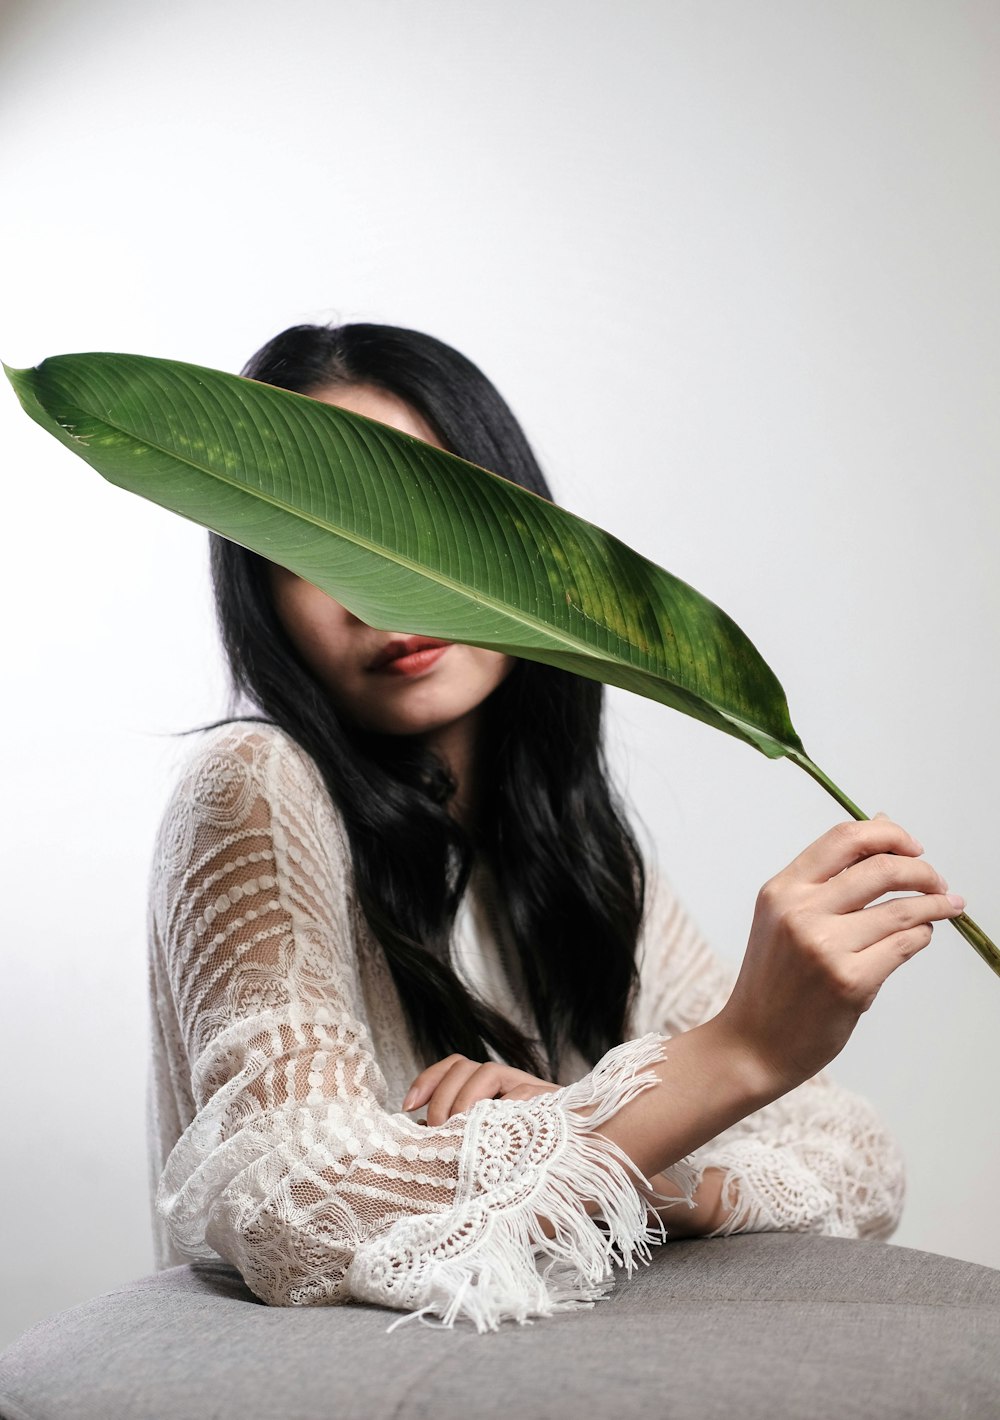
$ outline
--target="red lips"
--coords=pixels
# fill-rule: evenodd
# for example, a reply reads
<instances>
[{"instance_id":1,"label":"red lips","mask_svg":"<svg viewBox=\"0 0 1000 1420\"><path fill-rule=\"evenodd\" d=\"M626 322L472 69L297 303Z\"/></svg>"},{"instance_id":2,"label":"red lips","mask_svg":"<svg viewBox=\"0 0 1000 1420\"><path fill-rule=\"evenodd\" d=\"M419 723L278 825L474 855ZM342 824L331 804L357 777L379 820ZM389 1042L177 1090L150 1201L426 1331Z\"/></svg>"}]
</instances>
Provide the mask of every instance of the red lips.
<instances>
[{"instance_id":1,"label":"red lips","mask_svg":"<svg viewBox=\"0 0 1000 1420\"><path fill-rule=\"evenodd\" d=\"M432 638L415 636L395 638L388 642L377 654L366 669L376 671L391 661L418 651L450 645L450 642Z\"/></svg>"}]
</instances>

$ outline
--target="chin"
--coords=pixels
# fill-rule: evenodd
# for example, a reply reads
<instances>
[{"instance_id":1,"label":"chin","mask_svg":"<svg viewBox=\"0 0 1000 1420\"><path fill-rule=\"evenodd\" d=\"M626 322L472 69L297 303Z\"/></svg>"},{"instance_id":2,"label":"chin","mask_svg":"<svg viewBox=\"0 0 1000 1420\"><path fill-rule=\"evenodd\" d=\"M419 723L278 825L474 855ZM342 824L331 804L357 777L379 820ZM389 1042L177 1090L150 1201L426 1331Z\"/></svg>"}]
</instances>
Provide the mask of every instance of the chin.
<instances>
[{"instance_id":1,"label":"chin","mask_svg":"<svg viewBox=\"0 0 1000 1420\"><path fill-rule=\"evenodd\" d=\"M464 717L475 706L467 706L452 712L433 715L403 714L381 717L374 723L370 723L368 727L379 733L390 735L426 735L438 732Z\"/></svg>"}]
</instances>

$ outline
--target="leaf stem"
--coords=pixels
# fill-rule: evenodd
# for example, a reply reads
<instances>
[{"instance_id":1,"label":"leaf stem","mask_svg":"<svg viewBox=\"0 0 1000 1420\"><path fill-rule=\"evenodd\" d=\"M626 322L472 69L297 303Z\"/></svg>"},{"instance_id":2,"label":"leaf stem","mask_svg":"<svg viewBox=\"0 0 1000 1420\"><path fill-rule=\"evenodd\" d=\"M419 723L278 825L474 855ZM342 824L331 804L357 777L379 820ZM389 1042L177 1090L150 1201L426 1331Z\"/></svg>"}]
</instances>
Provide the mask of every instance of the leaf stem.
<instances>
[{"instance_id":1,"label":"leaf stem","mask_svg":"<svg viewBox=\"0 0 1000 1420\"><path fill-rule=\"evenodd\" d=\"M994 973L1000 976L1000 950L972 918L963 912L960 916L948 919L955 928L973 947ZM869 818L805 753L792 750L786 756L816 780L855 820L863 821Z\"/></svg>"},{"instance_id":2,"label":"leaf stem","mask_svg":"<svg viewBox=\"0 0 1000 1420\"><path fill-rule=\"evenodd\" d=\"M829 794L857 820L862 821L868 820L869 816L862 811L804 752L790 751L787 756L826 789Z\"/></svg>"}]
</instances>

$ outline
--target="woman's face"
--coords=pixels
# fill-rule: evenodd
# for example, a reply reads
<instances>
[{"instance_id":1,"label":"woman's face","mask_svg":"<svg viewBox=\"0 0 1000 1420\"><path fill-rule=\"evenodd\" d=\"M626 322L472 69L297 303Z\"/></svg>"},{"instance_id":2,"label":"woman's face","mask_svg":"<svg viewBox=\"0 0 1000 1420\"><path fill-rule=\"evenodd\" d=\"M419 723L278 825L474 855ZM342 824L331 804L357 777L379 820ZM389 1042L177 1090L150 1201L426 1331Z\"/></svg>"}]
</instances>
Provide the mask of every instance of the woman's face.
<instances>
[{"instance_id":1,"label":"woman's face","mask_svg":"<svg viewBox=\"0 0 1000 1420\"><path fill-rule=\"evenodd\" d=\"M387 734L420 734L439 731L471 714L514 667L515 659L504 654L457 643L435 641L430 649L414 652L414 644L425 644L429 638L375 630L326 593L285 568L271 562L269 574L277 614L295 646L326 689L339 712L361 728ZM442 448L440 442L418 412L391 393L364 384L329 387L310 392L313 397L382 422Z\"/></svg>"}]
</instances>

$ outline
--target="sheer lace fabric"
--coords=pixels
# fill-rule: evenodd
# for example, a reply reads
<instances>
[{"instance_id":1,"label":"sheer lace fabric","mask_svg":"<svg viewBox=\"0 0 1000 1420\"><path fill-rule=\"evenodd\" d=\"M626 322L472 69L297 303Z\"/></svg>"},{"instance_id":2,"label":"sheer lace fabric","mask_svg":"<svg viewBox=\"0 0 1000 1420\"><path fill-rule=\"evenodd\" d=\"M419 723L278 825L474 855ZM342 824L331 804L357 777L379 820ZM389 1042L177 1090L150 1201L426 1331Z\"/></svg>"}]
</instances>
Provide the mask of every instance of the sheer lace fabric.
<instances>
[{"instance_id":1,"label":"sheer lace fabric","mask_svg":"<svg viewBox=\"0 0 1000 1420\"><path fill-rule=\"evenodd\" d=\"M235 724L208 733L185 762L166 806L154 849L149 888L149 977L152 1033L148 1102L150 1179L157 1266L216 1255L234 1264L262 1300L279 1305L331 1304L355 1297L451 1323L468 1317L480 1330L595 1302L612 1283L615 1264L631 1270L665 1234L640 1177L624 1154L592 1129L657 1080L649 1067L664 1057L670 1036L716 1014L732 984L661 877L655 882L642 938L634 1036L589 1069L579 1057L565 1064L559 1090L526 1102L487 1099L439 1127L426 1127L401 1112L402 1097L421 1068L392 978L355 898L346 835L316 765L286 734L271 725ZM904 1184L898 1150L868 1105L821 1075L718 1137L665 1173L689 1198L706 1166L723 1167L733 1216L721 1231L780 1228L884 1238L898 1223ZM490 1002L532 1027L484 876L477 874L461 915L455 946L458 969ZM598 1203L600 1222L585 1209L583 1199Z\"/></svg>"}]
</instances>

